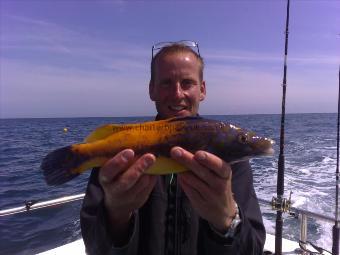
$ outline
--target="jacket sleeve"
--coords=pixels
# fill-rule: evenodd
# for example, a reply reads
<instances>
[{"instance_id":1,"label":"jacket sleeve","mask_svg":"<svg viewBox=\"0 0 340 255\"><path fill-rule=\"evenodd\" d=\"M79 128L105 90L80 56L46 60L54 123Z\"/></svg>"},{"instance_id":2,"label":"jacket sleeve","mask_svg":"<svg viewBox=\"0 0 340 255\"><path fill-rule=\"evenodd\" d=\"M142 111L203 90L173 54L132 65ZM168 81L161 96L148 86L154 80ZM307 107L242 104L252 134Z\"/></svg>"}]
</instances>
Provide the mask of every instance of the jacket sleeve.
<instances>
[{"instance_id":1,"label":"jacket sleeve","mask_svg":"<svg viewBox=\"0 0 340 255\"><path fill-rule=\"evenodd\" d=\"M202 220L201 222L202 230L199 237L203 240L198 244L204 246L198 250L202 250L204 254L242 255L262 254L265 241L265 229L263 224L261 212L253 185L253 178L251 168L248 161L244 161L232 165L232 188L235 200L238 204L241 221L233 238L227 238L212 230L208 223Z\"/></svg>"},{"instance_id":2,"label":"jacket sleeve","mask_svg":"<svg viewBox=\"0 0 340 255\"><path fill-rule=\"evenodd\" d=\"M104 193L102 188L98 181L98 169L93 169L90 177L80 213L80 217L81 231L87 254L93 255L97 254L104 255L108 254L117 255L133 255L137 254L139 226L139 218L138 213L135 213L132 220L131 225L130 237L128 243L122 247L114 247L112 241L108 227L109 225L108 220L103 202Z\"/></svg>"}]
</instances>

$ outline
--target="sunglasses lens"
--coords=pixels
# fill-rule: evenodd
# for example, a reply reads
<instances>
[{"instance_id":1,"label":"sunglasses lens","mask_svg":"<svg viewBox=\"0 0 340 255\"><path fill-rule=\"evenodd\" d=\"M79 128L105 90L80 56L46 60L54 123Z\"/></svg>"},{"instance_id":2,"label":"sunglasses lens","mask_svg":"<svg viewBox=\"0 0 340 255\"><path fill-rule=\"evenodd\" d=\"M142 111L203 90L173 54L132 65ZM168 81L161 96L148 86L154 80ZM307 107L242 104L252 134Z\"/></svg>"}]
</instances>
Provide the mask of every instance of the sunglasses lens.
<instances>
[{"instance_id":1,"label":"sunglasses lens","mask_svg":"<svg viewBox=\"0 0 340 255\"><path fill-rule=\"evenodd\" d=\"M162 49L162 48L174 45L175 44L183 45L194 49L199 56L200 56L198 45L195 41L185 40L181 40L183 41L173 42L161 42L156 44L152 46L152 58L154 57L156 53Z\"/></svg>"}]
</instances>

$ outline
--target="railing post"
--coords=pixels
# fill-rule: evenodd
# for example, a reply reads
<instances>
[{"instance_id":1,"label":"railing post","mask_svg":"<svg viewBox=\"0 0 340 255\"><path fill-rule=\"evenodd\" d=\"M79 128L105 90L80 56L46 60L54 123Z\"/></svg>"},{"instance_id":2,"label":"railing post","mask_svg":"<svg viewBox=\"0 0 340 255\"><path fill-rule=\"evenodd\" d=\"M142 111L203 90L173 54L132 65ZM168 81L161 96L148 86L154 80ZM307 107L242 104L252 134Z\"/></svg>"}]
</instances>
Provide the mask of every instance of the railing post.
<instances>
[{"instance_id":1,"label":"railing post","mask_svg":"<svg viewBox=\"0 0 340 255\"><path fill-rule=\"evenodd\" d=\"M300 217L300 240L302 243L302 247L305 248L306 248L307 236L307 215L303 213L301 213L299 219Z\"/></svg>"}]
</instances>

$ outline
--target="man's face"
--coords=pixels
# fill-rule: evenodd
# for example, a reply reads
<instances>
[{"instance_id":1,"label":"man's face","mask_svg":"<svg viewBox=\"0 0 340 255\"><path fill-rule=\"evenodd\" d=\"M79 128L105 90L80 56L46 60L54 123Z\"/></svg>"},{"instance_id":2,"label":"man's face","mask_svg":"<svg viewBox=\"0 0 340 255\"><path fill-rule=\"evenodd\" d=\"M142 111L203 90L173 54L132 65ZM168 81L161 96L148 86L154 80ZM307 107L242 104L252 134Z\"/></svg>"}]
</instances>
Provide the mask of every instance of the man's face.
<instances>
[{"instance_id":1,"label":"man's face","mask_svg":"<svg viewBox=\"0 0 340 255\"><path fill-rule=\"evenodd\" d=\"M173 117L193 116L197 114L200 101L204 100L206 92L205 86L205 82L200 80L200 73L199 62L193 54L189 52L184 52L180 53L175 53L159 57L155 63L154 76L154 82L151 81L149 87L149 92L151 100L155 101L157 111L162 119Z\"/></svg>"}]
</instances>

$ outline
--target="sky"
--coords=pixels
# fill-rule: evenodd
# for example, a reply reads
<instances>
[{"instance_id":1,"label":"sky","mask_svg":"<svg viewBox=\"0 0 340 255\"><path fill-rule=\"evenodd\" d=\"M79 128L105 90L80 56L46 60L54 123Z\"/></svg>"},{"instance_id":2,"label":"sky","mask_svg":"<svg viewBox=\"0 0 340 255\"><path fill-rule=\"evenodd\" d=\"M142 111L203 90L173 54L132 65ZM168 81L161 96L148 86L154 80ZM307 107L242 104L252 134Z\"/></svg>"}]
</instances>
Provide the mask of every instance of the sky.
<instances>
[{"instance_id":1,"label":"sky","mask_svg":"<svg viewBox=\"0 0 340 255\"><path fill-rule=\"evenodd\" d=\"M156 114L154 103L149 100L148 89L150 71L151 49L153 44L166 41L193 40L198 42L201 54L205 61L205 79L207 87L207 97L200 105L200 113L221 115L242 114L270 114L281 113L286 7L285 0L170 1L106 1L0 0L0 118L90 117L108 117L151 116ZM340 0L291 0L289 32L286 113L337 112L338 76L340 60Z\"/></svg>"}]
</instances>

